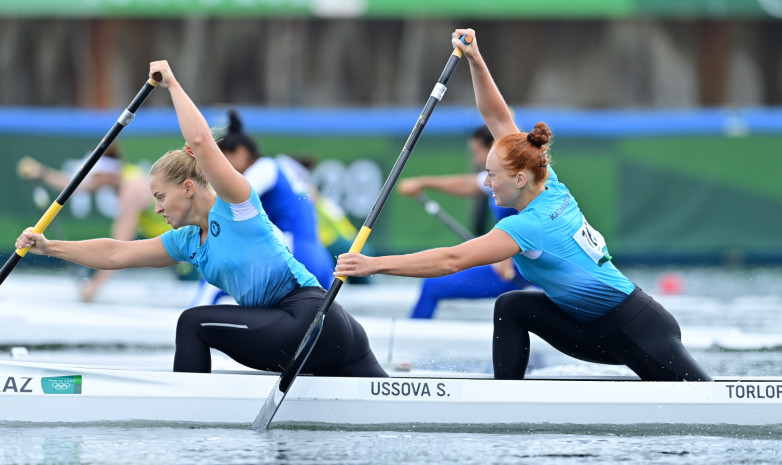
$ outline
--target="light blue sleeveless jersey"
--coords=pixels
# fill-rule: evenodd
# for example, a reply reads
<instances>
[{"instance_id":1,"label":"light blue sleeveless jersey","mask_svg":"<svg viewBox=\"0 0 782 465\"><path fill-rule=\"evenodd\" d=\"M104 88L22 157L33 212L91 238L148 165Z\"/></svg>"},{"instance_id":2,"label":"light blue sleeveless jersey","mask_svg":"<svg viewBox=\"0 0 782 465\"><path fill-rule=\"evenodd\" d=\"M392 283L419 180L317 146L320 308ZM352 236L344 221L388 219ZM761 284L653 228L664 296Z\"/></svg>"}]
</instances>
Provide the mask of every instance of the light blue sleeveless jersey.
<instances>
[{"instance_id":1,"label":"light blue sleeveless jersey","mask_svg":"<svg viewBox=\"0 0 782 465\"><path fill-rule=\"evenodd\" d=\"M513 261L526 279L541 287L547 296L564 311L577 320L583 322L594 320L614 309L635 289L635 285L612 264L603 237L587 223L574 198L549 166L549 177L546 184L547 188L522 211L499 221L496 227L508 233L523 251L513 257Z\"/></svg>"},{"instance_id":2,"label":"light blue sleeveless jersey","mask_svg":"<svg viewBox=\"0 0 782 465\"><path fill-rule=\"evenodd\" d=\"M318 286L317 280L300 263L295 260L284 244L281 232L270 222L261 205L258 195L253 191L249 200L241 204L228 204L218 196L209 213L209 231L205 243L200 245L200 227L192 225L166 232L161 237L167 252L176 261L190 263L202 274L206 281L222 289L235 299L240 306L275 307L280 300L299 287Z\"/></svg>"}]
</instances>

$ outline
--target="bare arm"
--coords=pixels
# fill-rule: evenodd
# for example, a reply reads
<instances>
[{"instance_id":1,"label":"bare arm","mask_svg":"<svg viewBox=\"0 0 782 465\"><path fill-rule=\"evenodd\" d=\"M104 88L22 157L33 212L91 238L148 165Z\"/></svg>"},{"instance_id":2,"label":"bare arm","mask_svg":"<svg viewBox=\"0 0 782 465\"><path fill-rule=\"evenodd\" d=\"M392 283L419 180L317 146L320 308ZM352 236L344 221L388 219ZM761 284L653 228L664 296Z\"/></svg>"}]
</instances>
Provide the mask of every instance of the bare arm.
<instances>
[{"instance_id":1,"label":"bare arm","mask_svg":"<svg viewBox=\"0 0 782 465\"><path fill-rule=\"evenodd\" d=\"M136 239L138 232L138 228L139 218L142 212L152 204L152 197L150 193L148 182L144 177L139 177L126 180L121 183L118 193L118 213L112 225L112 238L127 241Z\"/></svg>"},{"instance_id":2,"label":"bare arm","mask_svg":"<svg viewBox=\"0 0 782 465\"><path fill-rule=\"evenodd\" d=\"M473 85L477 106L486 124L497 141L506 135L521 132L513 120L511 112L494 81L480 53L474 29L456 29L452 35L452 42L454 46L460 48L468 59L470 67ZM472 35L474 41L469 45L465 45L459 38L466 34Z\"/></svg>"},{"instance_id":3,"label":"bare arm","mask_svg":"<svg viewBox=\"0 0 782 465\"><path fill-rule=\"evenodd\" d=\"M112 225L112 238L125 241L136 240L139 217L142 211L150 205L151 199L147 182L144 178L140 177L123 181L120 185L118 196L119 211ZM81 300L86 301L92 301L100 289L112 274L113 270L100 270L93 274L91 278L81 289Z\"/></svg>"},{"instance_id":4,"label":"bare arm","mask_svg":"<svg viewBox=\"0 0 782 465\"><path fill-rule=\"evenodd\" d=\"M235 170L216 144L210 128L204 117L176 80L167 62L163 61L150 62L150 75L159 71L162 75L161 85L169 89L178 118L182 133L188 145L192 150L199 165L217 194L225 201L231 203L241 203L249 200L251 190L248 182L239 172Z\"/></svg>"},{"instance_id":5,"label":"bare arm","mask_svg":"<svg viewBox=\"0 0 782 465\"><path fill-rule=\"evenodd\" d=\"M172 266L177 263L167 252L160 237L145 240L125 241L105 238L80 241L49 241L41 234L33 233L32 228L28 228L17 240L16 244L17 248L30 247L30 252L37 254L47 255L76 263L91 268L105 270L112 270L143 267L158 268Z\"/></svg>"},{"instance_id":6,"label":"bare arm","mask_svg":"<svg viewBox=\"0 0 782 465\"><path fill-rule=\"evenodd\" d=\"M479 187L475 174L463 174L461 175L425 176L407 178L400 182L398 189L403 195L414 197L420 194L425 188L429 188L444 192L452 195L466 197L478 195L484 192Z\"/></svg>"},{"instance_id":7,"label":"bare arm","mask_svg":"<svg viewBox=\"0 0 782 465\"><path fill-rule=\"evenodd\" d=\"M343 254L339 256L335 271L335 276L366 276L378 273L392 275L416 277L435 277L451 274L472 267L496 263L511 257L520 252L520 248L508 234L498 229L494 229L487 234L453 247L431 249L413 254L375 257L369 257L356 253Z\"/></svg>"},{"instance_id":8,"label":"bare arm","mask_svg":"<svg viewBox=\"0 0 782 465\"><path fill-rule=\"evenodd\" d=\"M24 157L19 162L17 166L17 171L20 176L26 179L39 179L51 188L62 190L71 182L73 176L65 172L47 167L38 162L30 157ZM105 186L115 186L119 185L121 175L104 172L96 172L91 174L79 185L78 189L84 191L93 191Z\"/></svg>"}]
</instances>

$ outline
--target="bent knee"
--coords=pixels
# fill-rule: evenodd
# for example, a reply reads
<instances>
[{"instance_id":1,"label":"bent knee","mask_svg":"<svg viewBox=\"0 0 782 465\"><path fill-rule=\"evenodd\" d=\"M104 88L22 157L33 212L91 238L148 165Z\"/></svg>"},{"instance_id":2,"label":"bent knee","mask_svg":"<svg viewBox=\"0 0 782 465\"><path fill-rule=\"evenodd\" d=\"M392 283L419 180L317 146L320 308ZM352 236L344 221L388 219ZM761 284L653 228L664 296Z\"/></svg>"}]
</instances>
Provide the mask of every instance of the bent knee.
<instances>
[{"instance_id":1,"label":"bent knee","mask_svg":"<svg viewBox=\"0 0 782 465\"><path fill-rule=\"evenodd\" d=\"M495 301L494 310L494 319L496 321L505 317L512 313L519 313L517 312L524 307L520 305L519 296L517 295L521 292L516 291L512 291L500 295Z\"/></svg>"},{"instance_id":2,"label":"bent knee","mask_svg":"<svg viewBox=\"0 0 782 465\"><path fill-rule=\"evenodd\" d=\"M185 330L192 330L200 327L200 323L204 321L205 309L208 307L193 307L182 312L177 321L177 332Z\"/></svg>"}]
</instances>

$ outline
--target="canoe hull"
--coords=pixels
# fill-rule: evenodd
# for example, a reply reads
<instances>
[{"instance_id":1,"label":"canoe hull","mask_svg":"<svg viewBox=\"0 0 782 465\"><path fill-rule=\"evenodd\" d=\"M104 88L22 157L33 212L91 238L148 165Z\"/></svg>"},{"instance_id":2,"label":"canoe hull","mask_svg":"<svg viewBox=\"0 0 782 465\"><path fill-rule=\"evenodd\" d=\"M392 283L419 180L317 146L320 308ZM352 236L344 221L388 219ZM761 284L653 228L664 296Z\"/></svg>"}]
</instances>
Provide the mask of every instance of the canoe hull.
<instances>
[{"instance_id":1,"label":"canoe hull","mask_svg":"<svg viewBox=\"0 0 782 465\"><path fill-rule=\"evenodd\" d=\"M782 378L746 378L720 379L712 383L643 382L627 379L534 379L519 381L502 381L483 379L398 377L394 378L337 378L301 376L295 382L275 417L274 425L358 428L382 425L400 428L468 429L472 427L508 428L514 425L782 425ZM155 422L251 425L261 406L277 380L276 376L249 372L198 374L102 367L21 362L0 362L0 422L66 423L99 422Z\"/></svg>"}]
</instances>

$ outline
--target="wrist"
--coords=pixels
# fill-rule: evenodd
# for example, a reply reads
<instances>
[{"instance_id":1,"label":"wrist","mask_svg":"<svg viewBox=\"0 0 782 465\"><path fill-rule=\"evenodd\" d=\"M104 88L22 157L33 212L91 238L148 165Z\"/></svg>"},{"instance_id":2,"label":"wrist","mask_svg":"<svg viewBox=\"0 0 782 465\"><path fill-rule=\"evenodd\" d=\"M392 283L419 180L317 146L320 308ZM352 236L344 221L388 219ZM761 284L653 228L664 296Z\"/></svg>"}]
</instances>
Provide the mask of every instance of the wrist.
<instances>
[{"instance_id":1,"label":"wrist","mask_svg":"<svg viewBox=\"0 0 782 465\"><path fill-rule=\"evenodd\" d=\"M473 68L481 69L487 67L479 51L477 50L467 56L469 65Z\"/></svg>"},{"instance_id":2,"label":"wrist","mask_svg":"<svg viewBox=\"0 0 782 465\"><path fill-rule=\"evenodd\" d=\"M369 268L368 266L369 274L367 275L371 276L379 273L380 271L378 263L379 257L368 257L367 256L368 260Z\"/></svg>"},{"instance_id":3,"label":"wrist","mask_svg":"<svg viewBox=\"0 0 782 465\"><path fill-rule=\"evenodd\" d=\"M39 241L38 246L41 255L49 256L55 258L60 258L57 252L57 243L60 241L53 241L47 240L45 241Z\"/></svg>"}]
</instances>

